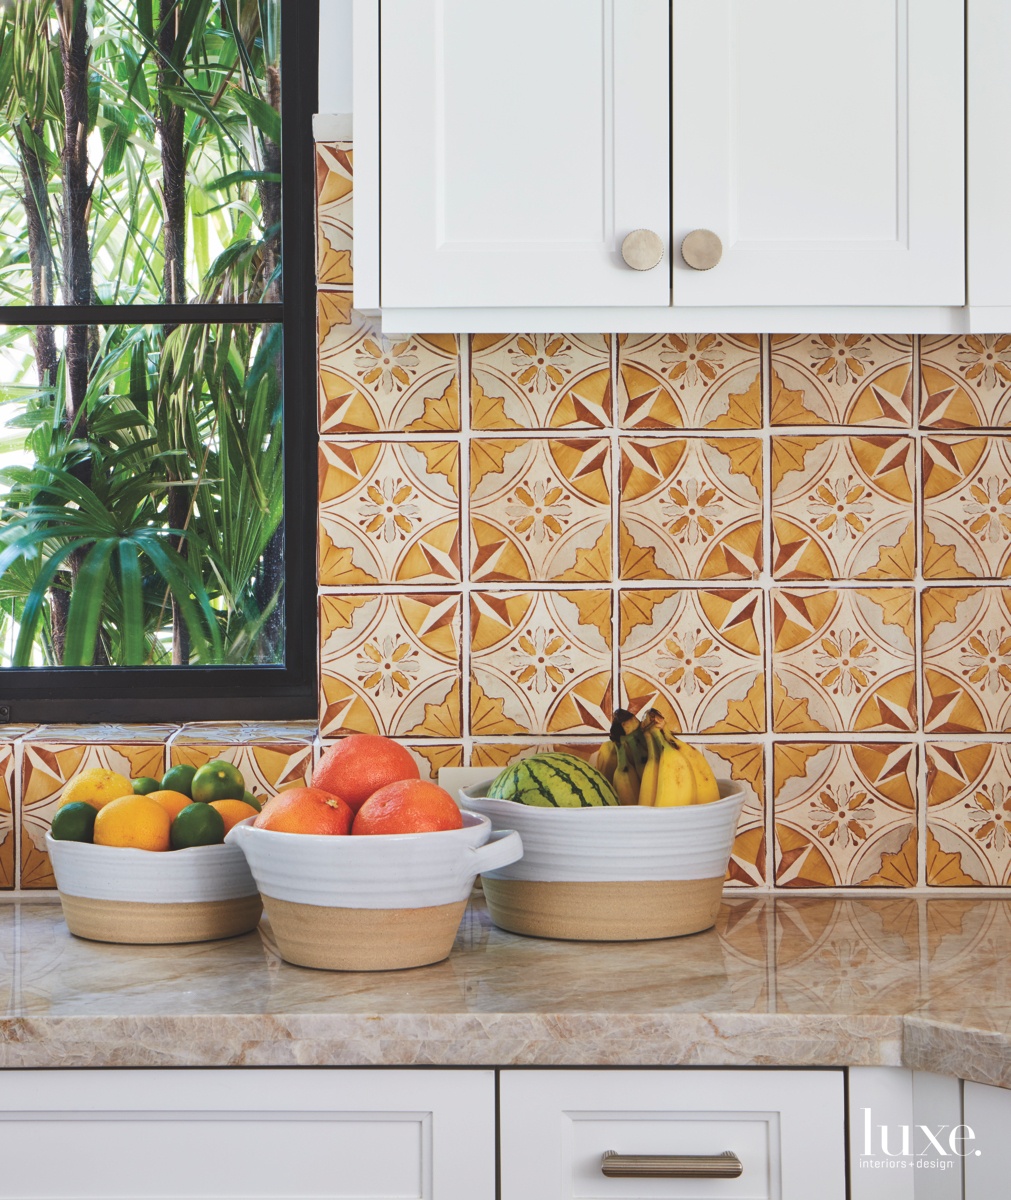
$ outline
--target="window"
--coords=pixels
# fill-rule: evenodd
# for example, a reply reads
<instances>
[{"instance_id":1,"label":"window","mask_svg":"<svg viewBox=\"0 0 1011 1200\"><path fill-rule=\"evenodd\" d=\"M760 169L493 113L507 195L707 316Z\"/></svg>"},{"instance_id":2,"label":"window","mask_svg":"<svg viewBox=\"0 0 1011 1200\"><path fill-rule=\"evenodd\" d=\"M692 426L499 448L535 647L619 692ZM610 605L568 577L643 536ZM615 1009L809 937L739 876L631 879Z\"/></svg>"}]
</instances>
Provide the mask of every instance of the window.
<instances>
[{"instance_id":1,"label":"window","mask_svg":"<svg viewBox=\"0 0 1011 1200\"><path fill-rule=\"evenodd\" d=\"M313 376L314 342L312 116L316 103L318 5L310 0L0 0L0 701L13 721L180 720L306 717L315 711Z\"/></svg>"}]
</instances>

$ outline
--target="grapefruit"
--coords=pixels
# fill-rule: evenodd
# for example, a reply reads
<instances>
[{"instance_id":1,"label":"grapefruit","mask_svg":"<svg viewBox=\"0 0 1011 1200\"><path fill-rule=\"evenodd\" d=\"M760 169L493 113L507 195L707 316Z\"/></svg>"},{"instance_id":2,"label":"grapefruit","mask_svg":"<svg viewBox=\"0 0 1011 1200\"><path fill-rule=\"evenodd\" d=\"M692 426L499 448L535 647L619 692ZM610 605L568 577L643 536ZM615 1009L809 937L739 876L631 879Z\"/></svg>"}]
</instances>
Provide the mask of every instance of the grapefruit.
<instances>
[{"instance_id":1,"label":"grapefruit","mask_svg":"<svg viewBox=\"0 0 1011 1200\"><path fill-rule=\"evenodd\" d=\"M417 780L404 780L389 785L373 794L360 808L353 824L352 833L358 835L420 833L462 828L462 816L460 810L450 794L436 784Z\"/></svg>"},{"instance_id":2,"label":"grapefruit","mask_svg":"<svg viewBox=\"0 0 1011 1200\"><path fill-rule=\"evenodd\" d=\"M344 835L350 832L354 814L348 804L339 796L316 787L287 789L268 801L253 823L256 828L297 834Z\"/></svg>"},{"instance_id":3,"label":"grapefruit","mask_svg":"<svg viewBox=\"0 0 1011 1200\"><path fill-rule=\"evenodd\" d=\"M356 814L370 796L389 784L405 780L419 780L420 774L418 765L407 750L398 743L382 736L367 734L351 734L327 749L312 777L312 786L340 795Z\"/></svg>"}]
</instances>

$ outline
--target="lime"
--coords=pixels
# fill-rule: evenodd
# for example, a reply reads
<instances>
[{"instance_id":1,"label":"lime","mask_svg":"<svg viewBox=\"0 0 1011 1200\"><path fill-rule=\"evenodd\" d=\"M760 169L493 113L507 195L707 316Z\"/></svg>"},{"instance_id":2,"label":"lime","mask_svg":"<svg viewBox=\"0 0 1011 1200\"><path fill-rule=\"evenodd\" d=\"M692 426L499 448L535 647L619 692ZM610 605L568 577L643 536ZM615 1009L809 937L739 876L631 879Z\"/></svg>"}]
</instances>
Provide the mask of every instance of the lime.
<instances>
[{"instance_id":1,"label":"lime","mask_svg":"<svg viewBox=\"0 0 1011 1200\"><path fill-rule=\"evenodd\" d=\"M171 824L171 849L180 849L198 846L219 844L224 841L225 823L222 815L207 803L195 802L182 809Z\"/></svg>"},{"instance_id":2,"label":"lime","mask_svg":"<svg viewBox=\"0 0 1011 1200\"><path fill-rule=\"evenodd\" d=\"M191 786L196 769L193 765L178 765L173 767L163 776L160 787L161 790L174 791L192 797Z\"/></svg>"},{"instance_id":3,"label":"lime","mask_svg":"<svg viewBox=\"0 0 1011 1200\"><path fill-rule=\"evenodd\" d=\"M93 805L82 801L76 801L60 807L54 815L51 830L52 837L57 840L65 840L92 843L97 810Z\"/></svg>"},{"instance_id":4,"label":"lime","mask_svg":"<svg viewBox=\"0 0 1011 1200\"><path fill-rule=\"evenodd\" d=\"M262 811L262 801L253 794L247 790L243 794L242 799L245 803L256 809L258 811Z\"/></svg>"},{"instance_id":5,"label":"lime","mask_svg":"<svg viewBox=\"0 0 1011 1200\"><path fill-rule=\"evenodd\" d=\"M160 781L151 777L140 777L133 780L133 790L134 794L143 795L147 795L162 788L162 785Z\"/></svg>"},{"instance_id":6,"label":"lime","mask_svg":"<svg viewBox=\"0 0 1011 1200\"><path fill-rule=\"evenodd\" d=\"M193 777L190 794L195 801L208 803L215 800L232 799L243 799L245 787L242 775L235 766L222 760L213 760L198 769Z\"/></svg>"}]
</instances>

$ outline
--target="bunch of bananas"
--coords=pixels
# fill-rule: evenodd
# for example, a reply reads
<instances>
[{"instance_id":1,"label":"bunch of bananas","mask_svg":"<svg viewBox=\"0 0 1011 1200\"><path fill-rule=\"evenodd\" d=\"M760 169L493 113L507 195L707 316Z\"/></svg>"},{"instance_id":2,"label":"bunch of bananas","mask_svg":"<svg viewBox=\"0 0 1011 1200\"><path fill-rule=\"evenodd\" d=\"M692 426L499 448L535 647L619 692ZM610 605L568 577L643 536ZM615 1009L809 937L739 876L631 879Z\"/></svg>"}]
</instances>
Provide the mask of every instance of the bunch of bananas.
<instances>
[{"instance_id":1,"label":"bunch of bananas","mask_svg":"<svg viewBox=\"0 0 1011 1200\"><path fill-rule=\"evenodd\" d=\"M662 807L708 803L720 799L718 784L711 768L699 750L681 741L666 729L664 715L650 708L641 721L628 711L619 709L614 715L608 740L598 749L596 766L612 783L622 805L642 805Z\"/></svg>"}]
</instances>

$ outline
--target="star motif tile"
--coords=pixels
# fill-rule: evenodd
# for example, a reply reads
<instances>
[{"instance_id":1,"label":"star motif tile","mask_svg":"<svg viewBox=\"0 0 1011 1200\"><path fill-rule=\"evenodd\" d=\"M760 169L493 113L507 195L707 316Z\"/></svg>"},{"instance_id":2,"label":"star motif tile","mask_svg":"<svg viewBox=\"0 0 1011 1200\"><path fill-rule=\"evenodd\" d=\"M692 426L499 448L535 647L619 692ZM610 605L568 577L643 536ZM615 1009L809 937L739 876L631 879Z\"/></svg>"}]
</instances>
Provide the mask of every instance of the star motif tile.
<instances>
[{"instance_id":1,"label":"star motif tile","mask_svg":"<svg viewBox=\"0 0 1011 1200\"><path fill-rule=\"evenodd\" d=\"M859 425L911 427L913 411L913 340L906 336L822 335L780 335L772 337L772 395L771 420L772 426Z\"/></svg>"},{"instance_id":2,"label":"star motif tile","mask_svg":"<svg viewBox=\"0 0 1011 1200\"><path fill-rule=\"evenodd\" d=\"M925 545L923 574L927 579L1002 579L1011 577L1011 438L1000 436L964 436L938 435L922 441L924 510L923 519Z\"/></svg>"},{"instance_id":3,"label":"star motif tile","mask_svg":"<svg viewBox=\"0 0 1011 1200\"><path fill-rule=\"evenodd\" d=\"M756 429L762 426L761 341L757 335L688 334L628 334L618 338L618 395L621 427L628 430L705 429Z\"/></svg>"},{"instance_id":4,"label":"star motif tile","mask_svg":"<svg viewBox=\"0 0 1011 1200\"><path fill-rule=\"evenodd\" d=\"M677 580L756 579L760 573L763 559L762 444L756 437L692 438L675 439L621 439L620 551L622 580Z\"/></svg>"},{"instance_id":5,"label":"star motif tile","mask_svg":"<svg viewBox=\"0 0 1011 1200\"><path fill-rule=\"evenodd\" d=\"M971 334L952 337L921 337L921 403L920 422L923 427L938 430L1006 427L1011 421L1011 335Z\"/></svg>"},{"instance_id":6,"label":"star motif tile","mask_svg":"<svg viewBox=\"0 0 1011 1200\"><path fill-rule=\"evenodd\" d=\"M1011 732L1011 591L1004 587L930 587L922 593L923 675L926 732L959 733Z\"/></svg>"},{"instance_id":7,"label":"star motif tile","mask_svg":"<svg viewBox=\"0 0 1011 1200\"><path fill-rule=\"evenodd\" d=\"M914 637L914 590L908 587L827 590L775 589L772 596L773 628L773 729L781 733L888 731L912 731L916 729L916 703Z\"/></svg>"},{"instance_id":8,"label":"star motif tile","mask_svg":"<svg viewBox=\"0 0 1011 1200\"><path fill-rule=\"evenodd\" d=\"M927 775L928 828L939 846L950 857L943 871L927 881L934 886L1011 886L1011 745L989 741L935 742L926 747Z\"/></svg>"},{"instance_id":9,"label":"star motif tile","mask_svg":"<svg viewBox=\"0 0 1011 1200\"><path fill-rule=\"evenodd\" d=\"M727 886L738 888L760 887L766 884L768 876L767 843L765 824L765 776L764 747L759 743L701 743L689 738L702 751L718 779L729 779L744 788L746 797L730 858L727 877Z\"/></svg>"},{"instance_id":10,"label":"star motif tile","mask_svg":"<svg viewBox=\"0 0 1011 1200\"><path fill-rule=\"evenodd\" d=\"M0 743L0 890L12 889L18 885L18 866L16 852L16 826L18 821L20 772L19 763L21 748L16 740L2 739Z\"/></svg>"},{"instance_id":11,"label":"star motif tile","mask_svg":"<svg viewBox=\"0 0 1011 1200\"><path fill-rule=\"evenodd\" d=\"M351 285L353 281L353 211L353 148L350 142L316 143L315 154L316 186L316 221L317 283L321 285Z\"/></svg>"}]
</instances>

